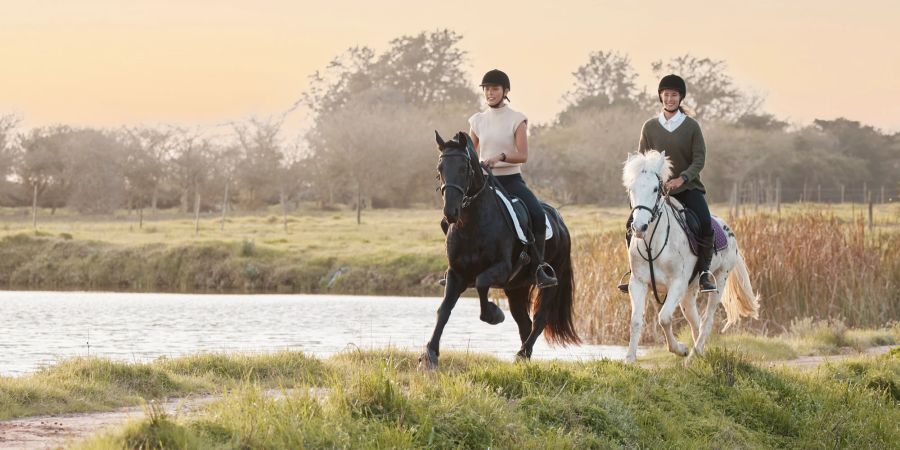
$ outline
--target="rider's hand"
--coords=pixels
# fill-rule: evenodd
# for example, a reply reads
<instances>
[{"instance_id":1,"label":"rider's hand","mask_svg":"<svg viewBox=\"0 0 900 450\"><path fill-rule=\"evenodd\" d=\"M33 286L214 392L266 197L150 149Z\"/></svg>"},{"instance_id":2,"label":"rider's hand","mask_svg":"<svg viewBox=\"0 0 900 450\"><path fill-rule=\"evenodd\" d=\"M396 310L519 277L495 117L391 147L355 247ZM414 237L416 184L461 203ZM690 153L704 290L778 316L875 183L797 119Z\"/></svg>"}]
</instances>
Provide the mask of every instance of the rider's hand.
<instances>
[{"instance_id":1,"label":"rider's hand","mask_svg":"<svg viewBox=\"0 0 900 450\"><path fill-rule=\"evenodd\" d=\"M501 161L501 155L496 155L494 156L489 158L483 161L482 160L482 165L486 167L493 168L495 167L496 163Z\"/></svg>"},{"instance_id":2,"label":"rider's hand","mask_svg":"<svg viewBox=\"0 0 900 450\"><path fill-rule=\"evenodd\" d=\"M666 190L671 191L678 188L684 184L684 180L680 175L679 177L672 179L665 183L665 186Z\"/></svg>"}]
</instances>

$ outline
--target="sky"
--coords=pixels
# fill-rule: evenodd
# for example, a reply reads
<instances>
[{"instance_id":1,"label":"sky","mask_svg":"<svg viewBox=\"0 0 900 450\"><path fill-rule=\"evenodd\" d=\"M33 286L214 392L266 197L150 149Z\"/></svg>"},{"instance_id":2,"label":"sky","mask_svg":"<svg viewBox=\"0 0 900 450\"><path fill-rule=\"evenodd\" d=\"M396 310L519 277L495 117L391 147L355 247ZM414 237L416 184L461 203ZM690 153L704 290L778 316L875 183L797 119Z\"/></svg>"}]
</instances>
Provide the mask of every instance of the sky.
<instances>
[{"instance_id":1,"label":"sky","mask_svg":"<svg viewBox=\"0 0 900 450\"><path fill-rule=\"evenodd\" d=\"M329 1L87 0L0 0L0 115L14 113L29 127L61 123L78 126L154 125L162 123L209 128L254 116L267 118L287 110L308 88L308 77L350 46L363 45L383 52L392 38L446 27L463 35L461 46L469 55L466 67L474 88L484 71L498 67L511 75L513 106L527 114L533 122L549 122L565 107L563 95L572 87L574 70L588 61L591 51L618 51L630 57L642 87L655 87L649 64L684 54L726 60L729 73L739 87L765 96L764 110L802 126L816 119L850 118L890 132L900 132L900 2L894 1L689 1L624 0L616 1L397 1L333 0ZM307 118L299 111L291 119L300 127Z\"/></svg>"}]
</instances>

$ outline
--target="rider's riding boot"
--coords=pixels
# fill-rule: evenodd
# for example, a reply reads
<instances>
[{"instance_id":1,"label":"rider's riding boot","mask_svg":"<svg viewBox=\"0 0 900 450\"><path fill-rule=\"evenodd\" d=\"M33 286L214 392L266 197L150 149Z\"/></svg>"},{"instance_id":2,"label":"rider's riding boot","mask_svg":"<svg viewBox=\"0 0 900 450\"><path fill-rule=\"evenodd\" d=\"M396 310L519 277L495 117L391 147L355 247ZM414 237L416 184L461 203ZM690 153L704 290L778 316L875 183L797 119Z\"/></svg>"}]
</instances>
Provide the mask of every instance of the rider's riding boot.
<instances>
[{"instance_id":1,"label":"rider's riding boot","mask_svg":"<svg viewBox=\"0 0 900 450\"><path fill-rule=\"evenodd\" d=\"M631 271L629 270L621 277L619 283L617 287L621 292L625 293L629 293L629 284ZM630 218L626 226L626 249L630 249L630 242L632 237L630 223Z\"/></svg>"},{"instance_id":2,"label":"rider's riding boot","mask_svg":"<svg viewBox=\"0 0 900 450\"><path fill-rule=\"evenodd\" d=\"M535 262L537 266L535 274L535 280L539 289L556 286L558 282L553 269L548 263L544 262L544 256L545 240L543 235L536 237L534 242Z\"/></svg>"},{"instance_id":3,"label":"rider's riding boot","mask_svg":"<svg viewBox=\"0 0 900 450\"><path fill-rule=\"evenodd\" d=\"M700 272L699 281L701 293L713 292L717 291L717 287L714 278L709 270L714 250L714 235L706 237L701 237L698 242L699 246L699 254L698 268Z\"/></svg>"}]
</instances>

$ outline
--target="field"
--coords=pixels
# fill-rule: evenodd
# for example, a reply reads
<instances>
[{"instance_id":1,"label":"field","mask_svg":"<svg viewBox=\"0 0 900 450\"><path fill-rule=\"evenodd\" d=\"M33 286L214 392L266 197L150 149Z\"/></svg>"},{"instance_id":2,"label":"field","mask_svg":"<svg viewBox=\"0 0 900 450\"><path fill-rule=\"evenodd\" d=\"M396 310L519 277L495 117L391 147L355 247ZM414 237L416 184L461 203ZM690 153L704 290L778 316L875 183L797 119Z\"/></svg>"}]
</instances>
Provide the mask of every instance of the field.
<instances>
[{"instance_id":1,"label":"field","mask_svg":"<svg viewBox=\"0 0 900 450\"><path fill-rule=\"evenodd\" d=\"M78 217L61 210L54 215L42 211L37 231L33 230L26 210L0 210L0 284L12 288L110 290L340 293L360 294L440 295L441 289L436 283L446 266L442 235L438 226L440 212L433 209L364 211L362 225L357 225L354 210L309 210L288 215L286 231L282 217L277 215L248 215L229 218L222 232L218 217L201 217L199 232L195 234L193 220L168 211L138 226L136 217L123 212L113 217ZM900 318L900 210L899 204L876 205L872 230L868 227L864 205L785 204L780 215L767 208L746 208L742 217L730 218L763 304L761 320L743 324L744 330L770 334L784 332L797 319L835 320L852 327L878 327ZM627 266L620 228L628 209L565 205L561 211L573 234L577 292L578 329L592 342L623 342L629 302L613 288ZM644 337L650 342L659 341L657 327L648 327ZM727 214L727 205L713 205L713 211ZM653 302L649 302L648 319L654 314Z\"/></svg>"}]
</instances>

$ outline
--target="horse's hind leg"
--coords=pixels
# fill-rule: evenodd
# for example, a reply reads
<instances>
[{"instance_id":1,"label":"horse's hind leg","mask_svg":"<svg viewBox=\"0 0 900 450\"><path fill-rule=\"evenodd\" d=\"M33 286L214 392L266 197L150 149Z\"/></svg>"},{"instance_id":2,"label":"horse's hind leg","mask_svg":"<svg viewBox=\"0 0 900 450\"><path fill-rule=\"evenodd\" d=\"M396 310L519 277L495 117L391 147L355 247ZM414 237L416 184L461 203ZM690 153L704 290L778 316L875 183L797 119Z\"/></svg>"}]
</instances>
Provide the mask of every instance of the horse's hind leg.
<instances>
[{"instance_id":1,"label":"horse's hind leg","mask_svg":"<svg viewBox=\"0 0 900 450\"><path fill-rule=\"evenodd\" d=\"M716 312L721 300L722 291L720 287L720 290L708 294L707 306L704 315L700 334L695 344L690 356L691 360L695 356L702 355L707 341L712 330L715 319ZM716 280L719 286L724 287L729 273L725 272Z\"/></svg>"},{"instance_id":2,"label":"horse's hind leg","mask_svg":"<svg viewBox=\"0 0 900 450\"><path fill-rule=\"evenodd\" d=\"M511 314L517 324L520 337L523 346L520 350L525 351L524 344L528 338L532 330L532 321L529 315L530 298L529 293L529 289L527 286L518 288L504 290L508 299Z\"/></svg>"},{"instance_id":3,"label":"horse's hind leg","mask_svg":"<svg viewBox=\"0 0 900 450\"><path fill-rule=\"evenodd\" d=\"M523 343L522 347L516 357L525 358L530 358L532 353L534 344L543 332L548 320L548 314L552 307L552 302L557 301L558 286L543 288L539 294L541 296L540 303L537 311L535 312L531 331L527 338Z\"/></svg>"},{"instance_id":4,"label":"horse's hind leg","mask_svg":"<svg viewBox=\"0 0 900 450\"><path fill-rule=\"evenodd\" d=\"M419 369L432 370L438 367L439 348L440 340L444 328L449 319L452 310L455 306L461 293L466 290L466 282L457 274L451 268L447 275L447 283L445 287L445 295L437 312L437 322L432 336L429 342L427 343L425 352L419 358Z\"/></svg>"}]
</instances>

